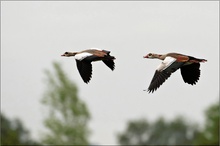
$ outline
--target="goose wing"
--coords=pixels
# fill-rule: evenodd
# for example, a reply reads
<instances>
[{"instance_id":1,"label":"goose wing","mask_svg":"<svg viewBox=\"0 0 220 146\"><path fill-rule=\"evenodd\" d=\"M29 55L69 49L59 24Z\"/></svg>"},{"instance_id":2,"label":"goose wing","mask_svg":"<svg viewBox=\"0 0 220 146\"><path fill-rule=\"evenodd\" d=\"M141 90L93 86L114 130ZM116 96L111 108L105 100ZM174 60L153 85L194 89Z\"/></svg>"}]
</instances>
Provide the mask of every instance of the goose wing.
<instances>
[{"instance_id":1,"label":"goose wing","mask_svg":"<svg viewBox=\"0 0 220 146\"><path fill-rule=\"evenodd\" d=\"M176 61L177 59L173 57L167 56L163 61L158 67L157 70L156 70L152 80L148 88L148 92L150 93L151 92L153 93L155 91L169 78L171 74L181 67L184 63L185 62L178 62Z\"/></svg>"},{"instance_id":2,"label":"goose wing","mask_svg":"<svg viewBox=\"0 0 220 146\"><path fill-rule=\"evenodd\" d=\"M115 68L115 64L113 60L101 60L113 71Z\"/></svg>"},{"instance_id":3,"label":"goose wing","mask_svg":"<svg viewBox=\"0 0 220 146\"><path fill-rule=\"evenodd\" d=\"M153 78L148 88L148 89L149 94L151 91L152 93L158 89L166 80L167 79L170 77L171 73L165 72L166 71L159 72L161 71L156 70L154 74Z\"/></svg>"},{"instance_id":4,"label":"goose wing","mask_svg":"<svg viewBox=\"0 0 220 146\"><path fill-rule=\"evenodd\" d=\"M114 59L116 58L112 56L110 56L110 51L104 50L94 49L85 50L89 53L92 54L92 55L84 59L94 61L101 60L112 70L114 70L115 66L115 64L113 60Z\"/></svg>"},{"instance_id":5,"label":"goose wing","mask_svg":"<svg viewBox=\"0 0 220 146\"><path fill-rule=\"evenodd\" d=\"M189 65L185 65L180 68L182 77L185 83L191 84L192 85L197 84L195 83L199 80L200 74L200 63L193 63Z\"/></svg>"},{"instance_id":6,"label":"goose wing","mask_svg":"<svg viewBox=\"0 0 220 146\"><path fill-rule=\"evenodd\" d=\"M78 60L76 60L77 67L80 74L84 82L87 83L89 82L92 76L92 66L91 62L83 60L82 61Z\"/></svg>"}]
</instances>

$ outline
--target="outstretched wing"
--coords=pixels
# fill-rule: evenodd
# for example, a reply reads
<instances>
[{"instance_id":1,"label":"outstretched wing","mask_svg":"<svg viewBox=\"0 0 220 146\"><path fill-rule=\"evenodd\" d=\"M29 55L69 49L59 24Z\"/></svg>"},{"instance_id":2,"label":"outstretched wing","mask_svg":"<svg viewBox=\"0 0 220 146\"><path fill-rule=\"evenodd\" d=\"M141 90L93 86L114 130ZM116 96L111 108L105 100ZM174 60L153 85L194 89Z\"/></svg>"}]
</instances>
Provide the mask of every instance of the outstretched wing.
<instances>
[{"instance_id":1,"label":"outstretched wing","mask_svg":"<svg viewBox=\"0 0 220 146\"><path fill-rule=\"evenodd\" d=\"M155 91L169 78L171 74L181 67L184 63L185 62L178 62L177 63L176 58L167 56L164 60L159 66L155 72L155 73L151 82L148 88L148 92L150 93L151 92L153 93Z\"/></svg>"},{"instance_id":2,"label":"outstretched wing","mask_svg":"<svg viewBox=\"0 0 220 146\"><path fill-rule=\"evenodd\" d=\"M113 60L103 60L104 63L113 71L115 68L115 64Z\"/></svg>"},{"instance_id":3,"label":"outstretched wing","mask_svg":"<svg viewBox=\"0 0 220 146\"><path fill-rule=\"evenodd\" d=\"M152 80L148 88L148 92L150 93L151 91L152 93L158 89L170 76L172 74L165 71L159 72L161 71L156 70Z\"/></svg>"},{"instance_id":4,"label":"outstretched wing","mask_svg":"<svg viewBox=\"0 0 220 146\"><path fill-rule=\"evenodd\" d=\"M200 68L199 70L200 66L200 63L191 63L193 64L183 66L180 68L182 77L185 83L191 84L192 85L197 84L195 83L199 80L200 74Z\"/></svg>"},{"instance_id":5,"label":"outstretched wing","mask_svg":"<svg viewBox=\"0 0 220 146\"><path fill-rule=\"evenodd\" d=\"M84 82L87 83L89 82L92 76L92 66L91 62L82 60L83 61L76 60L77 67L80 74Z\"/></svg>"}]
</instances>

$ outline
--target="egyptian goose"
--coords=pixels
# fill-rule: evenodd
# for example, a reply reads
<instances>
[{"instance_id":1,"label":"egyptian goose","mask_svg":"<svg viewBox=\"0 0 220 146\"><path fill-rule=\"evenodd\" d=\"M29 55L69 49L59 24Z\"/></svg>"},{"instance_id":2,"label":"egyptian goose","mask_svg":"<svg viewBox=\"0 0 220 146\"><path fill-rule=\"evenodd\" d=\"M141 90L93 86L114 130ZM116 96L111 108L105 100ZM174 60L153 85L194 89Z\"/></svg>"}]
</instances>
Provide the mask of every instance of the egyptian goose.
<instances>
[{"instance_id":1,"label":"egyptian goose","mask_svg":"<svg viewBox=\"0 0 220 146\"><path fill-rule=\"evenodd\" d=\"M116 58L114 56L110 56L110 51L98 49L96 48L92 48L79 52L66 52L62 55L60 56L71 57L69 56L74 56L75 58L78 70L84 82L87 83L89 82L92 76L92 66L91 62L95 61L99 61L101 60L113 71L115 67L115 64L113 60Z\"/></svg>"},{"instance_id":2,"label":"egyptian goose","mask_svg":"<svg viewBox=\"0 0 220 146\"><path fill-rule=\"evenodd\" d=\"M200 62L205 62L208 60L204 59L200 59L190 56L177 53L170 53L163 55L162 55L150 53L143 57L146 58L152 59L156 58L162 60L163 60L156 70L152 80L148 88L148 92L150 93L151 92L153 93L155 91L169 78L171 74L180 68L181 74L184 81L186 83L193 85L199 80L200 74Z\"/></svg>"}]
</instances>

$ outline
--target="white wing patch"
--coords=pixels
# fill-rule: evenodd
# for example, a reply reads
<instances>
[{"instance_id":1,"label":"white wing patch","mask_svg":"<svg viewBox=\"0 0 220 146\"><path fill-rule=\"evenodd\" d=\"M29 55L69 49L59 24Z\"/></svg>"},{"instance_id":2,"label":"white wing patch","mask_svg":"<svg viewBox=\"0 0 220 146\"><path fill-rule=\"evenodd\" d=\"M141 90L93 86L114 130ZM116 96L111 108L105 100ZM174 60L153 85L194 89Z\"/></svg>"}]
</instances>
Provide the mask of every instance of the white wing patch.
<instances>
[{"instance_id":1,"label":"white wing patch","mask_svg":"<svg viewBox=\"0 0 220 146\"><path fill-rule=\"evenodd\" d=\"M85 52L78 54L74 56L76 60L79 60L80 61L89 56L92 56L93 54Z\"/></svg>"},{"instance_id":2,"label":"white wing patch","mask_svg":"<svg viewBox=\"0 0 220 146\"><path fill-rule=\"evenodd\" d=\"M175 58L168 56L167 56L158 67L157 70L160 71L164 70L168 67L174 62L176 61L176 58Z\"/></svg>"},{"instance_id":3,"label":"white wing patch","mask_svg":"<svg viewBox=\"0 0 220 146\"><path fill-rule=\"evenodd\" d=\"M102 51L104 49L96 48L88 48L91 49Z\"/></svg>"}]
</instances>

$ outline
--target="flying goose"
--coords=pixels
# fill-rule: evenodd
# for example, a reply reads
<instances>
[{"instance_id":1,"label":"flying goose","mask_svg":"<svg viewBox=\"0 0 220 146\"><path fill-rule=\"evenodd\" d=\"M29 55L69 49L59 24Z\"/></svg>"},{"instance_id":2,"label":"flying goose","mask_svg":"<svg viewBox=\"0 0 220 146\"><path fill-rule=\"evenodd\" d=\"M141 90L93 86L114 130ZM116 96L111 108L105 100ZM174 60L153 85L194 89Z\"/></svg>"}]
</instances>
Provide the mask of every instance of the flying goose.
<instances>
[{"instance_id":1,"label":"flying goose","mask_svg":"<svg viewBox=\"0 0 220 146\"><path fill-rule=\"evenodd\" d=\"M110 51L98 49L99 48L92 48L79 52L66 52L62 55L60 56L71 57L69 56L74 56L75 58L78 70L82 78L85 83L89 83L90 80L92 76L92 66L91 62L95 61L99 61L101 60L113 71L115 67L115 64L113 60L116 58L114 56L110 56Z\"/></svg>"},{"instance_id":2,"label":"flying goose","mask_svg":"<svg viewBox=\"0 0 220 146\"><path fill-rule=\"evenodd\" d=\"M151 92L153 93L155 91L169 78L171 74L180 68L181 74L184 81L186 83L193 85L199 80L200 74L200 62L205 62L208 60L204 59L200 59L190 56L177 53L170 53L163 55L156 54L152 53L150 53L143 57L146 58L152 59L156 58L162 60L163 60L156 70L152 80L148 88L148 92L150 93Z\"/></svg>"}]
</instances>

